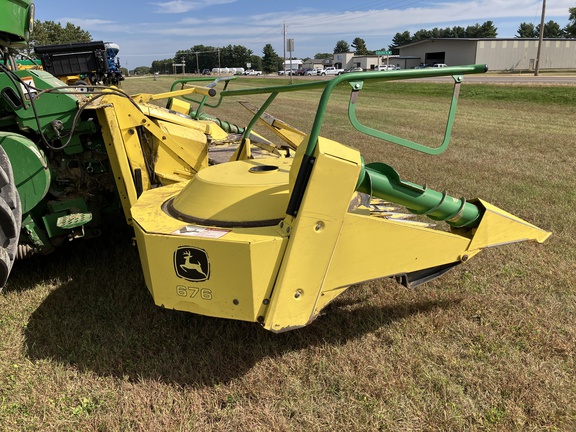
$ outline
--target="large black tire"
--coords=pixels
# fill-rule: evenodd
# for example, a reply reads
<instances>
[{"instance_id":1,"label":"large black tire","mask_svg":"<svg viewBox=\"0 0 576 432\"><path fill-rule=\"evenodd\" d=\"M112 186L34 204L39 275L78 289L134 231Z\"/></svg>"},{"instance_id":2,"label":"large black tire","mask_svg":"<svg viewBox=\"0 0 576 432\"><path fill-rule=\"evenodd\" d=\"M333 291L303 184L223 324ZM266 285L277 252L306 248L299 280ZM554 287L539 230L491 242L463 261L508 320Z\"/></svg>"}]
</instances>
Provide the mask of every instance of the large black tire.
<instances>
[{"instance_id":1,"label":"large black tire","mask_svg":"<svg viewBox=\"0 0 576 432\"><path fill-rule=\"evenodd\" d=\"M22 217L20 199L15 185L11 163L3 148L0 146L0 291L6 283L14 262L16 258Z\"/></svg>"}]
</instances>

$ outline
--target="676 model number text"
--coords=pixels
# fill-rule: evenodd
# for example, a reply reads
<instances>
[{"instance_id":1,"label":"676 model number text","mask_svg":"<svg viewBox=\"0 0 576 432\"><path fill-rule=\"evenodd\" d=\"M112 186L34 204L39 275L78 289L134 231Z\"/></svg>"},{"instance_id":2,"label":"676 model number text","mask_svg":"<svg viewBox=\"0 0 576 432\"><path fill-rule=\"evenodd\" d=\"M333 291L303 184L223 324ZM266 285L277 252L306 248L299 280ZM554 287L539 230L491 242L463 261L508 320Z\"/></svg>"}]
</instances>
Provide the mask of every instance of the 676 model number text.
<instances>
[{"instance_id":1,"label":"676 model number text","mask_svg":"<svg viewBox=\"0 0 576 432\"><path fill-rule=\"evenodd\" d=\"M183 297L195 298L199 294L201 299L206 300L212 300L212 290L203 288L203 289L192 287L187 287L179 284L176 288L177 295Z\"/></svg>"}]
</instances>

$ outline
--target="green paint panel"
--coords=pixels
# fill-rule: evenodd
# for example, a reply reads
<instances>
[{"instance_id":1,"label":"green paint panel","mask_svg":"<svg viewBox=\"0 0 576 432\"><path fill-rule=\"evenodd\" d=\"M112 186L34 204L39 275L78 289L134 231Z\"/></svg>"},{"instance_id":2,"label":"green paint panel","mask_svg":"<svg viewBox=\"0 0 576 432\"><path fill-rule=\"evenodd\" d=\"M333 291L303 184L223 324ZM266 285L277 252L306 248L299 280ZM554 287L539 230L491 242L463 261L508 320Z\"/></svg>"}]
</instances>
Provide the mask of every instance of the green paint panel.
<instances>
[{"instance_id":1,"label":"green paint panel","mask_svg":"<svg viewBox=\"0 0 576 432\"><path fill-rule=\"evenodd\" d=\"M3 33L2 38L8 39L8 42L17 43L25 43L29 36L30 27L34 17L34 5L31 0L6 0L0 2L0 15L2 19L0 23L0 33Z\"/></svg>"},{"instance_id":2,"label":"green paint panel","mask_svg":"<svg viewBox=\"0 0 576 432\"><path fill-rule=\"evenodd\" d=\"M22 207L22 213L26 214L34 208L44 197L48 191L51 179L51 175L44 155L32 141L21 135L9 132L0 132L0 146L4 148L10 160L14 175L14 180L19 194Z\"/></svg>"}]
</instances>

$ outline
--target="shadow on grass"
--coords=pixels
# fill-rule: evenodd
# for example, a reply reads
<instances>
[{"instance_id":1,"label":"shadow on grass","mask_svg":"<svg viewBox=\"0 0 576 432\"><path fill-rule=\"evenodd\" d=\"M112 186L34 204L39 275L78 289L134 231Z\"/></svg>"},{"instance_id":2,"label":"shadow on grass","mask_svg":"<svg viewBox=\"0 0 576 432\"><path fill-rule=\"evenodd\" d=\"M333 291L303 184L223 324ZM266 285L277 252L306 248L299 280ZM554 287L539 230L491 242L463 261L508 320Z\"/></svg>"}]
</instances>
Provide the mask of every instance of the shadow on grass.
<instances>
[{"instance_id":1,"label":"shadow on grass","mask_svg":"<svg viewBox=\"0 0 576 432\"><path fill-rule=\"evenodd\" d=\"M260 328L257 324L205 317L183 312L161 309L155 305L145 286L135 246L130 246L129 232L86 242L78 242L50 257L35 260L19 265L11 283L12 291L25 290L26 286L41 284L43 280L57 277L60 283L31 314L25 332L27 355L31 360L48 359L102 375L134 380L150 378L181 385L203 386L224 383L241 376L261 360L318 345L341 344L411 315L454 306L455 301L434 301L394 304L383 308L358 304L348 299L337 300L328 307L328 312L306 328L282 334L272 334Z\"/></svg>"}]
</instances>

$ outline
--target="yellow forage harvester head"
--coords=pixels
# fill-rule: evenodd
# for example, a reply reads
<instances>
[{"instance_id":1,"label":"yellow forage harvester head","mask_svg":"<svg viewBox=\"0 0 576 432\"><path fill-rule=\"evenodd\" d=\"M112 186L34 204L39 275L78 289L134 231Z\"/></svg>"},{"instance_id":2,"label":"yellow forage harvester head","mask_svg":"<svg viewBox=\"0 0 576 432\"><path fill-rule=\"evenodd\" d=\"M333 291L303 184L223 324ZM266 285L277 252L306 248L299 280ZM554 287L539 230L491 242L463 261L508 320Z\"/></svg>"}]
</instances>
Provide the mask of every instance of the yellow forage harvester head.
<instances>
[{"instance_id":1,"label":"yellow forage harvester head","mask_svg":"<svg viewBox=\"0 0 576 432\"><path fill-rule=\"evenodd\" d=\"M270 94L260 109L249 108L255 115L247 127L240 129L241 141L232 161L202 168L190 180L144 191L130 209L148 288L159 306L211 316L257 322L267 329L277 333L309 324L327 304L353 284L379 278L394 277L406 286L415 286L439 276L487 247L527 240L542 242L551 234L481 200L456 199L446 194L403 180L394 169L383 163L365 165L358 150L318 135L333 88L343 84L352 88L348 112L351 124L360 132L427 153L436 154L446 149L453 122L459 86L464 74L485 72L485 65L474 65L433 70L417 70L344 74L331 80L260 89L226 90L220 93L220 98L256 94ZM444 141L439 148L428 148L362 125L354 116L357 96L365 81L405 79L452 74L456 83ZM310 133L302 133L264 112L280 92L323 88L317 115ZM260 121L284 140L281 151L267 157L255 157L257 137L251 130ZM225 129L221 122L194 110L191 115L205 122L214 122ZM429 216L431 223L411 219L410 214ZM433 226L439 221L447 222L451 230L439 230ZM384 244L384 248L366 250L366 244Z\"/></svg>"}]
</instances>

